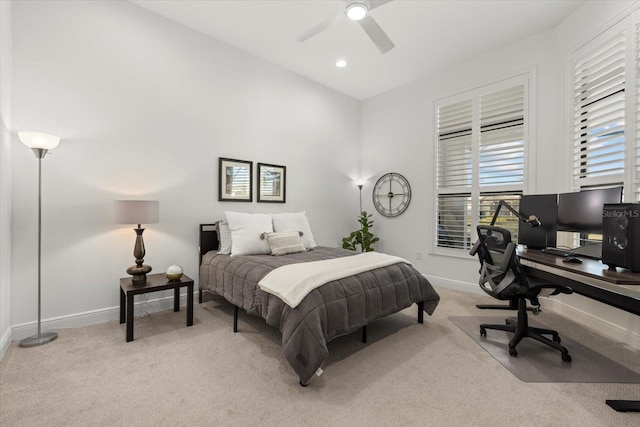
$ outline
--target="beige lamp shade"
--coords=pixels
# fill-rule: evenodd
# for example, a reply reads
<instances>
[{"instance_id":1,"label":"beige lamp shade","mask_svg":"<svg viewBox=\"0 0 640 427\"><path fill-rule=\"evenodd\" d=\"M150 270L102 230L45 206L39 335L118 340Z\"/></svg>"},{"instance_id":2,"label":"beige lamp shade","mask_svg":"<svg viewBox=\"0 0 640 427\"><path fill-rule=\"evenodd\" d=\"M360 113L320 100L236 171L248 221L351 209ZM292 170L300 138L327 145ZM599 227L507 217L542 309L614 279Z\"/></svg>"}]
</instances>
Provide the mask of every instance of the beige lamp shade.
<instances>
[{"instance_id":1,"label":"beige lamp shade","mask_svg":"<svg viewBox=\"0 0 640 427\"><path fill-rule=\"evenodd\" d=\"M58 145L60 141L59 137L47 134L36 132L26 131L22 131L17 133L21 141L28 147L32 149L43 149L49 151L53 149Z\"/></svg>"},{"instance_id":2,"label":"beige lamp shade","mask_svg":"<svg viewBox=\"0 0 640 427\"><path fill-rule=\"evenodd\" d=\"M118 224L153 224L159 222L159 201L139 200L118 200L114 202L114 222Z\"/></svg>"}]
</instances>

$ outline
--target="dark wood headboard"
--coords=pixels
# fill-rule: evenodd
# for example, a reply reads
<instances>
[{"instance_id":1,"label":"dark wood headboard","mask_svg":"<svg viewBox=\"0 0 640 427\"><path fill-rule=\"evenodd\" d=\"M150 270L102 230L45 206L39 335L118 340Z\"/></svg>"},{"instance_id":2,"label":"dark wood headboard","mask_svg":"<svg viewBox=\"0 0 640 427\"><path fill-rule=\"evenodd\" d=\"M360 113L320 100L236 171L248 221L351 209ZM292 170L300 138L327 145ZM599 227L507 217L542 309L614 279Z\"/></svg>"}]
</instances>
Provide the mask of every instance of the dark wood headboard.
<instances>
[{"instance_id":1,"label":"dark wood headboard","mask_svg":"<svg viewBox=\"0 0 640 427\"><path fill-rule=\"evenodd\" d=\"M219 243L217 233L217 224L199 224L199 265L201 264L203 255L210 251L219 249Z\"/></svg>"}]
</instances>

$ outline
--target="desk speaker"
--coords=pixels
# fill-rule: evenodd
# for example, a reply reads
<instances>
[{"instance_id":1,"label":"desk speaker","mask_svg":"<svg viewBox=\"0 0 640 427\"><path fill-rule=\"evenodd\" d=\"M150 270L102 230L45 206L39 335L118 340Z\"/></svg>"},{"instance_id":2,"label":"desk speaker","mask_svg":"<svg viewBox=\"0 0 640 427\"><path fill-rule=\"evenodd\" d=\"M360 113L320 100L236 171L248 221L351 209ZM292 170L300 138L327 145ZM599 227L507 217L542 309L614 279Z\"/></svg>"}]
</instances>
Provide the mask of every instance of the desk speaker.
<instances>
[{"instance_id":1,"label":"desk speaker","mask_svg":"<svg viewBox=\"0 0 640 427\"><path fill-rule=\"evenodd\" d=\"M608 265L610 269L617 267L626 268L636 272L640 272L640 204L634 203L624 203L622 204L605 204L603 211L603 229L602 262Z\"/></svg>"}]
</instances>

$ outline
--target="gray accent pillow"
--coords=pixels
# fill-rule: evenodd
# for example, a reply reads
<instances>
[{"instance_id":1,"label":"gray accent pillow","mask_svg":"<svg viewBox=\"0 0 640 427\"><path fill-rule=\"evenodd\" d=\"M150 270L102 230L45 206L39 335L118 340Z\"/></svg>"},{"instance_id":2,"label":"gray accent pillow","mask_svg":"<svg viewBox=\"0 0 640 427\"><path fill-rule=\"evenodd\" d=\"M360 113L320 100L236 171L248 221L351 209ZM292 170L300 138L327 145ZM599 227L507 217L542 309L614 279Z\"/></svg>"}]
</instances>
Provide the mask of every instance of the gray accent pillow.
<instances>
[{"instance_id":1,"label":"gray accent pillow","mask_svg":"<svg viewBox=\"0 0 640 427\"><path fill-rule=\"evenodd\" d=\"M271 255L276 256L297 253L306 252L306 249L303 243L299 232L288 232L278 233L275 232L271 233L265 233L271 249Z\"/></svg>"}]
</instances>

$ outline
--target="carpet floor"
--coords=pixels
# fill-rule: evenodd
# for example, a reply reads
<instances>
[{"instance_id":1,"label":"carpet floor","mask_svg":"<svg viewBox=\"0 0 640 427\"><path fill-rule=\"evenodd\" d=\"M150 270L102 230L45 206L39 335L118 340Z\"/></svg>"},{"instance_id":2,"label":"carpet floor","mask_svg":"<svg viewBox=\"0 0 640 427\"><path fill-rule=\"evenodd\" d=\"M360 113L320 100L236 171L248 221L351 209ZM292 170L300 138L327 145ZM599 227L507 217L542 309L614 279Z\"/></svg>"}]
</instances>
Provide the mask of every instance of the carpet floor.
<instances>
[{"instance_id":1,"label":"carpet floor","mask_svg":"<svg viewBox=\"0 0 640 427\"><path fill-rule=\"evenodd\" d=\"M416 306L368 325L368 343L362 345L359 332L331 341L323 376L314 378L306 389L298 385L297 377L282 355L279 332L259 318L240 313L238 334L232 332L233 308L219 297L195 306L193 327L185 327L185 312L162 311L135 320L135 341L126 343L124 327L117 320L75 329L58 330L60 338L44 346L24 349L13 342L0 363L0 426L419 426L640 426L640 413L619 413L606 406L605 399L640 399L640 385L627 383L558 383L522 382L450 320L449 316L477 316L476 303L492 303L491 297L438 288L442 300L433 316L425 316L425 324L416 323ZM562 337L574 340L628 368L637 366L638 353L553 313L542 312L539 320L562 332ZM623 360L631 352L636 361Z\"/></svg>"}]
</instances>

